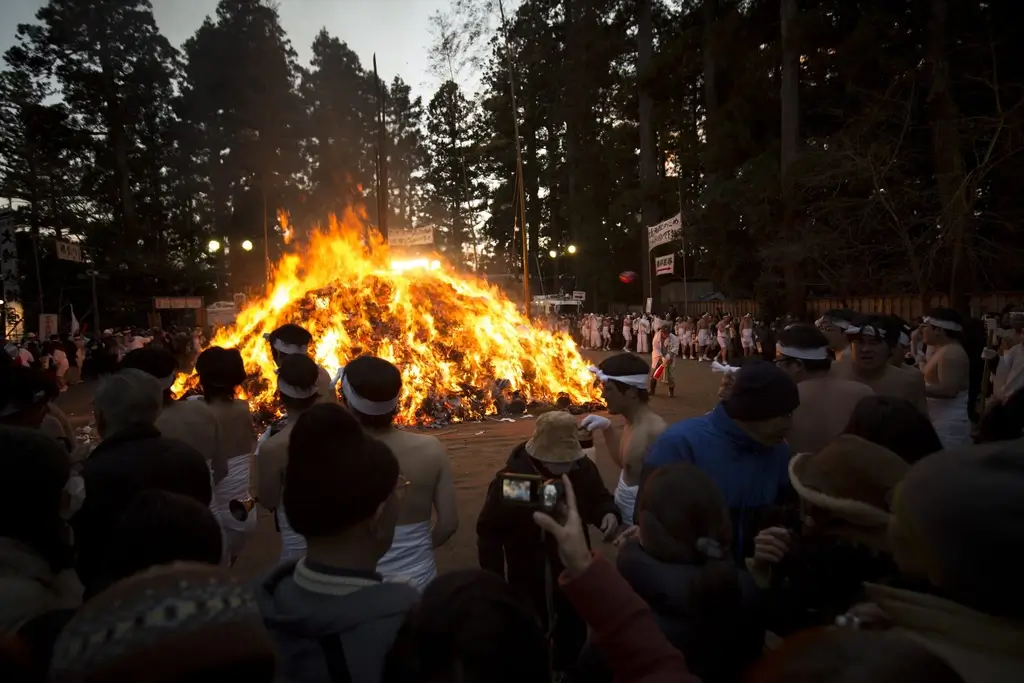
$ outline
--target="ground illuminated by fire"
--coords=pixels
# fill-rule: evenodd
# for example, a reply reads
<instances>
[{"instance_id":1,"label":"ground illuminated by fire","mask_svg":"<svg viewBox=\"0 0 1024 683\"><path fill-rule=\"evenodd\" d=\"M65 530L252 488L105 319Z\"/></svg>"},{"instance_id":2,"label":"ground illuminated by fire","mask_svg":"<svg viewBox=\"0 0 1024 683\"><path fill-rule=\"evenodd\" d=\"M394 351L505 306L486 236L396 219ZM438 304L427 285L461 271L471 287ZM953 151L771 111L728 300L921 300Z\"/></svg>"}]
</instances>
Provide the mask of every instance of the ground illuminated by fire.
<instances>
[{"instance_id":1,"label":"ground illuminated by fire","mask_svg":"<svg viewBox=\"0 0 1024 683\"><path fill-rule=\"evenodd\" d=\"M250 302L238 315L234 326L220 330L210 344L241 349L251 379L246 388L254 409L274 404L275 368L264 334L287 322L299 323L314 335L312 355L331 374L357 355L370 354L392 361L401 371L404 383L398 421L407 424L478 418L495 411L499 398L495 380L508 380L504 398L517 391L524 401L552 402L564 395L575 405L601 400L585 363L571 338L534 327L496 287L428 261L415 268L392 267L392 257L377 237L368 253L363 241L363 219L351 213L310 237L307 246L285 256L275 267L267 298ZM179 393L196 380L179 381Z\"/></svg>"}]
</instances>

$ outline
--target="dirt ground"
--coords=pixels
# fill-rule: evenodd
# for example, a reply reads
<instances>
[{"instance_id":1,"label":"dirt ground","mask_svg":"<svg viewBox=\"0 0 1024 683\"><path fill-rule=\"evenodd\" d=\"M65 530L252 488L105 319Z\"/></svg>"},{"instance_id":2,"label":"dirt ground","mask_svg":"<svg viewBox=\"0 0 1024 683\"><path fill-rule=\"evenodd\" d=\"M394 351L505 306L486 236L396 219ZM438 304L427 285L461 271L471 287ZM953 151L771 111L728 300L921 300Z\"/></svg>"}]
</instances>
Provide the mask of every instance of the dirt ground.
<instances>
[{"instance_id":1,"label":"dirt ground","mask_svg":"<svg viewBox=\"0 0 1024 683\"><path fill-rule=\"evenodd\" d=\"M526 418L513 423L489 421L463 424L432 432L444 442L452 464L459 512L459 529L452 539L435 553L439 571L477 567L475 524L489 483L502 466L514 447L532 435L534 419ZM704 413L714 405L720 376L710 370L709 364L682 360L676 362L676 396L670 399L662 386L651 402L653 408L670 423ZM240 576L249 579L274 566L279 556L280 542L270 514L261 510L257 530L247 544L234 569ZM608 489L613 491L618 479L618 471L605 449L602 438L595 438L597 461ZM588 354L590 358L597 360L611 354ZM621 417L612 417L615 424L621 424ZM610 555L614 549L607 547L603 551Z\"/></svg>"}]
</instances>

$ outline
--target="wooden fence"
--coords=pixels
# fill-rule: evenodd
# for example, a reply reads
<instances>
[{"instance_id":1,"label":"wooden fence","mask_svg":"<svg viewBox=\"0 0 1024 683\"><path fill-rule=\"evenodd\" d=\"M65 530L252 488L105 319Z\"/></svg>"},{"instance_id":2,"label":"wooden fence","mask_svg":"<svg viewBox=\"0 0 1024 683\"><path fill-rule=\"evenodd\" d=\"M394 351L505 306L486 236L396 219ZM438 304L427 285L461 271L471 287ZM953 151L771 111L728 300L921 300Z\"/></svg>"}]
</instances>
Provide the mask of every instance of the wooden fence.
<instances>
[{"instance_id":1,"label":"wooden fence","mask_svg":"<svg viewBox=\"0 0 1024 683\"><path fill-rule=\"evenodd\" d=\"M933 295L929 297L897 295L893 296L872 296L841 298L810 298L807 303L808 316L816 318L829 309L847 308L860 312L894 314L909 321L919 318L930 308L948 307L948 297L944 295ZM736 299L721 301L691 301L684 307L682 302L675 302L675 306L680 315L699 316L706 312L722 311L735 316L750 313L756 317L760 308L753 299ZM1024 303L1024 292L997 292L970 296L970 311L972 316L977 317L990 312L998 313L1009 304L1019 305Z\"/></svg>"}]
</instances>

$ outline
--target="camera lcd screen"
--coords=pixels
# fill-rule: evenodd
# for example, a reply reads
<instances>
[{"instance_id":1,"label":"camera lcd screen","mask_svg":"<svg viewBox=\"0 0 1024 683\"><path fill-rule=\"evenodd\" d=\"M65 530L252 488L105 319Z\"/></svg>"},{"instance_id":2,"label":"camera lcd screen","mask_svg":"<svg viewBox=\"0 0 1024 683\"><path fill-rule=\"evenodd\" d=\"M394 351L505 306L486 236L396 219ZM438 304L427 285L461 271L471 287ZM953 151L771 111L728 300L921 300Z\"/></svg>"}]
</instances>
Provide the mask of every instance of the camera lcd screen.
<instances>
[{"instance_id":1,"label":"camera lcd screen","mask_svg":"<svg viewBox=\"0 0 1024 683\"><path fill-rule=\"evenodd\" d=\"M531 494L532 482L528 480L506 479L502 479L502 497L506 500L523 503L531 503Z\"/></svg>"}]
</instances>

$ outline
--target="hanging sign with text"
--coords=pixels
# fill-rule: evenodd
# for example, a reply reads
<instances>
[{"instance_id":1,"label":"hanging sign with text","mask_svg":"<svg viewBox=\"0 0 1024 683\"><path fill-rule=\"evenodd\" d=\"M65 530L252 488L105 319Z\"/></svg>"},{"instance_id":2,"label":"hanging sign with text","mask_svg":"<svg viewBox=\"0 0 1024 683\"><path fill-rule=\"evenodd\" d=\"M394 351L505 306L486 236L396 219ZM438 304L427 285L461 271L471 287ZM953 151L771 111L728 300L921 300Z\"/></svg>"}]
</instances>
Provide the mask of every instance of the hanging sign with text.
<instances>
[{"instance_id":1,"label":"hanging sign with text","mask_svg":"<svg viewBox=\"0 0 1024 683\"><path fill-rule=\"evenodd\" d=\"M681 215L678 214L656 225L648 227L649 249L652 250L657 247L670 242L678 238L682 227L681 220Z\"/></svg>"},{"instance_id":2,"label":"hanging sign with text","mask_svg":"<svg viewBox=\"0 0 1024 683\"><path fill-rule=\"evenodd\" d=\"M15 222L13 213L0 213L0 299L10 303L20 301L21 297L20 288L20 280L18 270L18 254L15 233Z\"/></svg>"},{"instance_id":3,"label":"hanging sign with text","mask_svg":"<svg viewBox=\"0 0 1024 683\"><path fill-rule=\"evenodd\" d=\"M572 293L572 299L579 301L586 301L586 292L579 290L574 290Z\"/></svg>"},{"instance_id":4,"label":"hanging sign with text","mask_svg":"<svg viewBox=\"0 0 1024 683\"><path fill-rule=\"evenodd\" d=\"M669 254L669 255L657 257L655 260L655 271L656 275L668 275L674 273L674 264L675 254Z\"/></svg>"},{"instance_id":5,"label":"hanging sign with text","mask_svg":"<svg viewBox=\"0 0 1024 683\"><path fill-rule=\"evenodd\" d=\"M434 243L433 227L419 227L410 229L389 231L388 236L388 242L390 246L408 246L429 245Z\"/></svg>"},{"instance_id":6,"label":"hanging sign with text","mask_svg":"<svg viewBox=\"0 0 1024 683\"><path fill-rule=\"evenodd\" d=\"M58 259L71 261L81 263L83 259L80 245L62 241L56 241L56 254Z\"/></svg>"},{"instance_id":7,"label":"hanging sign with text","mask_svg":"<svg viewBox=\"0 0 1024 683\"><path fill-rule=\"evenodd\" d=\"M203 308L203 297L158 297L154 299L154 308L158 310L177 309L198 309Z\"/></svg>"}]
</instances>

